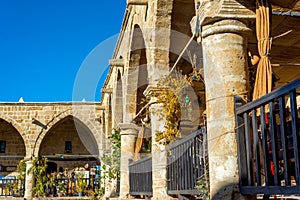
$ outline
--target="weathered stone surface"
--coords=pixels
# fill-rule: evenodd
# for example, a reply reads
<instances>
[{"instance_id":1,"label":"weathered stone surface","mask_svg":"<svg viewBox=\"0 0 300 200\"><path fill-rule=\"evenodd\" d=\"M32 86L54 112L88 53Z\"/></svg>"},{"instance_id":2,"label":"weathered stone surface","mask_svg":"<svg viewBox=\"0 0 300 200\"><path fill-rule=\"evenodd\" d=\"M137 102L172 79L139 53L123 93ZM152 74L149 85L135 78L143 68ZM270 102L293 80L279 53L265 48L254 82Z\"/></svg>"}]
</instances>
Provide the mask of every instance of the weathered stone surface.
<instances>
[{"instance_id":1,"label":"weathered stone surface","mask_svg":"<svg viewBox=\"0 0 300 200\"><path fill-rule=\"evenodd\" d=\"M247 96L247 79L246 75L247 69L247 60L246 56L247 50L247 38L245 32L248 28L241 21L227 20L223 20L203 27L202 40L204 63L204 68L206 87L207 109L207 125L208 141L209 163L211 195L212 199L246 199L252 197L246 197L239 194L238 189L239 178L238 173L238 165L237 140L235 131L234 100L234 96Z\"/></svg>"},{"instance_id":2,"label":"weathered stone surface","mask_svg":"<svg viewBox=\"0 0 300 200\"><path fill-rule=\"evenodd\" d=\"M132 160L133 160L134 154L134 146L138 131L137 126L133 124L120 124L119 126L121 129L121 163L120 170L121 174L120 181L120 198L125 198L129 196L129 190L130 186L129 181L129 169L128 167L130 158Z\"/></svg>"}]
</instances>

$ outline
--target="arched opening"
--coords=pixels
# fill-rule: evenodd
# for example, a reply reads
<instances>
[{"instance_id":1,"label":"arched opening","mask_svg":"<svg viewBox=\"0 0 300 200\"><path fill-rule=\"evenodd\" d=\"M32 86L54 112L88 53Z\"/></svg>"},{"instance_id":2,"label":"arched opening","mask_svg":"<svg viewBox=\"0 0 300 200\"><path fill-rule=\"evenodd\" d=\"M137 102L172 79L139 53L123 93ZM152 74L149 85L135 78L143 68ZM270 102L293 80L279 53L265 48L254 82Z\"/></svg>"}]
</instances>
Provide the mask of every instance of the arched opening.
<instances>
[{"instance_id":1,"label":"arched opening","mask_svg":"<svg viewBox=\"0 0 300 200\"><path fill-rule=\"evenodd\" d=\"M203 60L202 49L195 39L187 45L190 40L193 36L190 25L190 23L195 15L195 6L194 1L186 0L173 0L173 8L171 20L171 38L169 60L170 69L176 65L173 72L177 73L176 80L178 75L188 82L188 87L182 88L180 98L182 98L177 100L180 102L180 114L181 112L180 126L181 134L186 135L194 131L200 125L204 125L204 117L203 113L206 108L205 91L205 87L203 79L204 76L203 71ZM180 56L183 51L184 52L180 58Z\"/></svg>"},{"instance_id":2,"label":"arched opening","mask_svg":"<svg viewBox=\"0 0 300 200\"><path fill-rule=\"evenodd\" d=\"M108 96L107 101L108 109L106 111L106 137L107 139L110 135L111 136L113 128L115 127L113 127L112 114L112 96L111 92ZM109 146L109 142L107 145Z\"/></svg>"},{"instance_id":3,"label":"arched opening","mask_svg":"<svg viewBox=\"0 0 300 200\"><path fill-rule=\"evenodd\" d=\"M117 124L121 123L123 119L123 90L121 74L120 70L118 70L117 78L116 89L115 99L115 103L114 108L115 106L115 111L113 112L114 116L115 114L114 119L116 123Z\"/></svg>"},{"instance_id":4,"label":"arched opening","mask_svg":"<svg viewBox=\"0 0 300 200\"><path fill-rule=\"evenodd\" d=\"M57 172L57 163L53 162L48 162L47 165L47 170L46 168L47 173L50 173Z\"/></svg>"},{"instance_id":5,"label":"arched opening","mask_svg":"<svg viewBox=\"0 0 300 200\"><path fill-rule=\"evenodd\" d=\"M135 108L134 116L138 114L143 108L146 104L146 97L144 96L144 92L145 90L148 86L148 74L147 61L145 41L144 40L142 31L138 25L135 25L133 34L132 39L131 49L130 62L130 66L128 78L129 82L128 85L131 86L133 83L135 87L129 87L130 88L134 88L134 90L129 92L135 99L131 101L132 105L133 103ZM140 113L138 117L133 120L137 122L138 123L140 123L140 120L146 116L146 110L144 109L145 110L141 113Z\"/></svg>"},{"instance_id":6,"label":"arched opening","mask_svg":"<svg viewBox=\"0 0 300 200\"><path fill-rule=\"evenodd\" d=\"M20 134L11 124L6 121L2 119L0 119L0 175L4 176L11 175L15 176L14 172L17 170L17 166L21 159L22 160L25 156L26 152L25 145L24 141Z\"/></svg>"},{"instance_id":7,"label":"arched opening","mask_svg":"<svg viewBox=\"0 0 300 200\"><path fill-rule=\"evenodd\" d=\"M147 101L146 97L144 93L149 84L148 70L147 59L147 54L145 42L141 28L135 24L132 38L130 60L130 66L128 76L128 86L131 90L129 91L127 95L130 94L129 110L132 114L133 118L133 122L142 127L138 134L135 146L135 152L136 154L134 160L140 159L139 153L147 153L151 152L151 135L149 113L149 108L145 105L147 105Z\"/></svg>"},{"instance_id":8,"label":"arched opening","mask_svg":"<svg viewBox=\"0 0 300 200\"><path fill-rule=\"evenodd\" d=\"M69 169L73 169L77 167L82 167L87 164L90 166L94 165L98 162L99 154L98 150L98 146L94 137L92 133L86 125L78 119L72 116L67 116L54 125L46 134L43 139L40 146L39 152L39 156L48 158L49 161L57 164L57 168Z\"/></svg>"}]
</instances>

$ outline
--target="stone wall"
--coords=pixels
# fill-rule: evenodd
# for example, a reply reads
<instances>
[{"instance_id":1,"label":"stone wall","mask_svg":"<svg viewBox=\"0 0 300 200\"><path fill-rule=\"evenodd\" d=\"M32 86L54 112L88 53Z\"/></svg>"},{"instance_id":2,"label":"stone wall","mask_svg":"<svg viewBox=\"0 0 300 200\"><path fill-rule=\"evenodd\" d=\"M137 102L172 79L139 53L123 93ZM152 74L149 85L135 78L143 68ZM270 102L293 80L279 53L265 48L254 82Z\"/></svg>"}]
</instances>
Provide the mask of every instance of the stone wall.
<instances>
[{"instance_id":1,"label":"stone wall","mask_svg":"<svg viewBox=\"0 0 300 200\"><path fill-rule=\"evenodd\" d=\"M23 158L29 158L33 156L44 155L56 155L60 154L81 155L97 155L98 160L103 153L103 142L101 125L99 121L100 115L100 103L83 103L0 103L0 140L6 141L6 149L5 153L0 153L0 163L4 166L16 166L19 160ZM65 141L72 141L72 152L65 152Z\"/></svg>"},{"instance_id":2,"label":"stone wall","mask_svg":"<svg viewBox=\"0 0 300 200\"><path fill-rule=\"evenodd\" d=\"M6 175L16 168L13 167L17 165L21 159L25 156L25 147L24 142L22 138L16 129L13 128L9 123L5 121L0 119L0 141L6 142L5 143L5 152L1 152L0 154L1 158L2 156L0 165L4 166L8 166L10 169L4 170L3 168L3 171L7 171L0 174L5 175ZM4 155L15 155L12 157L7 157Z\"/></svg>"}]
</instances>

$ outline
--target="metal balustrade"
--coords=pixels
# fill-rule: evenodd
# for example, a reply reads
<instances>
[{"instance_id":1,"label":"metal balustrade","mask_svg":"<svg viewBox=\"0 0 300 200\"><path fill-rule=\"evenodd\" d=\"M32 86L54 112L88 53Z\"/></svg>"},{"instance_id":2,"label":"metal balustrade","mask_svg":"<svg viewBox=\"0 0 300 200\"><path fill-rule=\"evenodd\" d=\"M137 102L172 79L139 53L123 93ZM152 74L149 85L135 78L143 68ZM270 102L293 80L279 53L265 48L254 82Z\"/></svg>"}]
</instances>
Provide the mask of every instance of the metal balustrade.
<instances>
[{"instance_id":1,"label":"metal balustrade","mask_svg":"<svg viewBox=\"0 0 300 200\"><path fill-rule=\"evenodd\" d=\"M129 174L130 186L130 194L133 195L141 195L152 196L152 157L146 157L138 161L134 162L129 165L129 169L130 175Z\"/></svg>"},{"instance_id":2,"label":"metal balustrade","mask_svg":"<svg viewBox=\"0 0 300 200\"><path fill-rule=\"evenodd\" d=\"M205 162L204 161L207 152L206 141L205 137L205 127L194 132L182 139L166 147L167 159L167 184L168 194L173 195L196 195L200 192L195 188L199 180L204 173ZM152 157L147 157L135 162L134 162L129 165L130 181L130 195L137 195L152 196Z\"/></svg>"},{"instance_id":3,"label":"metal balustrade","mask_svg":"<svg viewBox=\"0 0 300 200\"><path fill-rule=\"evenodd\" d=\"M249 103L242 105L241 100L236 97L236 108L237 130L238 137L239 159L240 185L241 193L246 194L263 194L267 195L278 194L282 194L286 195L293 194L300 194L300 165L299 161L300 129L300 122L298 117L299 107L299 98L300 78L288 84L275 90L259 99Z\"/></svg>"},{"instance_id":4,"label":"metal balustrade","mask_svg":"<svg viewBox=\"0 0 300 200\"><path fill-rule=\"evenodd\" d=\"M0 196L15 196L22 197L24 194L25 184L25 180L23 179L11 179L4 178L0 179Z\"/></svg>"},{"instance_id":5,"label":"metal balustrade","mask_svg":"<svg viewBox=\"0 0 300 200\"><path fill-rule=\"evenodd\" d=\"M199 180L204 174L205 161L205 157L207 154L206 140L204 137L206 136L205 132L205 128L201 128L193 133L178 141L171 145L167 146L168 161L167 176L168 183L167 181L168 194L173 195L195 195L199 194L199 190L195 188Z\"/></svg>"}]
</instances>

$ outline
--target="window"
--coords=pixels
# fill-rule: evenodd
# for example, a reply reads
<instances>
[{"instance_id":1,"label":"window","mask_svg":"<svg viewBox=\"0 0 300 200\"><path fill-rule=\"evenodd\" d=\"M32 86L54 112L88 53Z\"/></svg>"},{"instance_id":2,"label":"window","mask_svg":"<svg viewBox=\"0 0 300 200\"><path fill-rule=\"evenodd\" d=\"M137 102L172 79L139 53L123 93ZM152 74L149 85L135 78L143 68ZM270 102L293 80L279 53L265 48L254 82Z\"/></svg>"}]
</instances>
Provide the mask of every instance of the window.
<instances>
[{"instance_id":1,"label":"window","mask_svg":"<svg viewBox=\"0 0 300 200\"><path fill-rule=\"evenodd\" d=\"M70 141L65 141L65 152L67 153L71 153L72 151L72 142Z\"/></svg>"},{"instance_id":2,"label":"window","mask_svg":"<svg viewBox=\"0 0 300 200\"><path fill-rule=\"evenodd\" d=\"M0 153L5 153L6 145L6 141L0 141Z\"/></svg>"}]
</instances>

